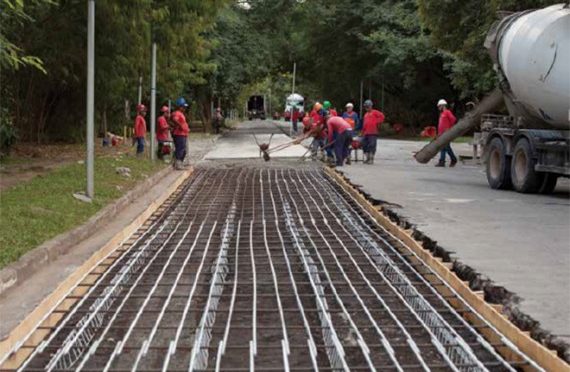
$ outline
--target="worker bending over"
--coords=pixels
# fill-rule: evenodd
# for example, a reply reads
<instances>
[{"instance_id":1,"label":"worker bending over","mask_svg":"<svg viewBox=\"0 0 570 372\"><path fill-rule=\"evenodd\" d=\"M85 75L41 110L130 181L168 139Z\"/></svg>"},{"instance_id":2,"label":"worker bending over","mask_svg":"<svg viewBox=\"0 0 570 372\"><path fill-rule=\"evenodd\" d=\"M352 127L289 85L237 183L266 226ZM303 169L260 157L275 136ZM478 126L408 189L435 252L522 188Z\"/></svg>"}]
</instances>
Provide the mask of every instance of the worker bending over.
<instances>
[{"instance_id":1,"label":"worker bending over","mask_svg":"<svg viewBox=\"0 0 570 372\"><path fill-rule=\"evenodd\" d=\"M334 148L337 166L342 166L349 155L349 150L353 137L353 133L351 125L341 117L337 116L331 116L330 112L326 111L324 115L326 119L328 140L328 145L331 146L334 140ZM336 140L334 138L336 133Z\"/></svg>"},{"instance_id":2,"label":"worker bending over","mask_svg":"<svg viewBox=\"0 0 570 372\"><path fill-rule=\"evenodd\" d=\"M176 100L177 110L171 115L172 131L175 148L175 161L174 165L175 169L180 170L184 168L183 163L186 156L186 144L189 131L189 127L187 123L185 115L188 105L186 101L182 96Z\"/></svg>"},{"instance_id":3,"label":"worker bending over","mask_svg":"<svg viewBox=\"0 0 570 372\"><path fill-rule=\"evenodd\" d=\"M146 133L146 120L145 122L146 109L145 105L141 104L136 105L137 114L135 119L134 128L134 137L137 145L136 152L137 156L143 155L144 150L145 139Z\"/></svg>"},{"instance_id":4,"label":"worker bending over","mask_svg":"<svg viewBox=\"0 0 570 372\"><path fill-rule=\"evenodd\" d=\"M438 126L438 136L440 136L445 132L453 127L457 121L455 116L453 114L447 107L447 103L444 99L440 99L437 104L439 112L440 112ZM457 159L451 147L451 143L449 143L444 147L443 147L440 153L440 157L439 161L436 165L436 167L445 167L446 154L449 154L450 160L450 167L454 167L457 163Z\"/></svg>"},{"instance_id":5,"label":"worker bending over","mask_svg":"<svg viewBox=\"0 0 570 372\"><path fill-rule=\"evenodd\" d=\"M377 139L380 125L382 124L385 118L384 114L381 111L373 109L373 104L371 100L366 100L364 103L364 107L366 111L363 119L362 134L363 138L362 143L363 151L365 159L364 159L363 163L368 164L373 164L377 146Z\"/></svg>"}]
</instances>

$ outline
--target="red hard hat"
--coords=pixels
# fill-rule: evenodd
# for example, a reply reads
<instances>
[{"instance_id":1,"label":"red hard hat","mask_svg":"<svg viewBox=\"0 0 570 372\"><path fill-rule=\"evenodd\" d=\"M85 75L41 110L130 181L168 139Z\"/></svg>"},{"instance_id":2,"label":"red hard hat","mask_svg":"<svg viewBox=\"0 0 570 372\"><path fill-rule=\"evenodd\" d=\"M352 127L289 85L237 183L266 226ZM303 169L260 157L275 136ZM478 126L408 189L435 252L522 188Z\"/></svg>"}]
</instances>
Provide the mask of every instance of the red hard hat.
<instances>
[{"instance_id":1,"label":"red hard hat","mask_svg":"<svg viewBox=\"0 0 570 372\"><path fill-rule=\"evenodd\" d=\"M169 110L168 106L162 106L161 108L161 112L162 112L164 113L169 111Z\"/></svg>"},{"instance_id":2,"label":"red hard hat","mask_svg":"<svg viewBox=\"0 0 570 372\"><path fill-rule=\"evenodd\" d=\"M137 112L146 111L146 109L145 105L141 104L139 104L136 106Z\"/></svg>"}]
</instances>

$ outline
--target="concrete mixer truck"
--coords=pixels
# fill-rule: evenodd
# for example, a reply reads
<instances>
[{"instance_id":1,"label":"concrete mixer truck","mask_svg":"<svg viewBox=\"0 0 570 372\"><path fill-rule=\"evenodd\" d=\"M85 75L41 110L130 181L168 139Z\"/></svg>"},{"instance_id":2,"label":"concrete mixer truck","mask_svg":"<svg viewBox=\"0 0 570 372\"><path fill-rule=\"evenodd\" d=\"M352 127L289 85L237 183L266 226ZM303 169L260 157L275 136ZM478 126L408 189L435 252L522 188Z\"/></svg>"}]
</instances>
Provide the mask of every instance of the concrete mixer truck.
<instances>
[{"instance_id":1,"label":"concrete mixer truck","mask_svg":"<svg viewBox=\"0 0 570 372\"><path fill-rule=\"evenodd\" d=\"M414 156L418 162L426 163L444 146L453 140L480 125L484 140L484 159L488 184L495 189L512 189L524 193L549 193L554 190L558 177L570 177L570 3L549 6L543 9L519 12L508 15L493 25L486 38L485 45L493 61L499 80L499 87L484 99L451 129L427 145ZM504 103L510 115L488 115L501 108Z\"/></svg>"}]
</instances>

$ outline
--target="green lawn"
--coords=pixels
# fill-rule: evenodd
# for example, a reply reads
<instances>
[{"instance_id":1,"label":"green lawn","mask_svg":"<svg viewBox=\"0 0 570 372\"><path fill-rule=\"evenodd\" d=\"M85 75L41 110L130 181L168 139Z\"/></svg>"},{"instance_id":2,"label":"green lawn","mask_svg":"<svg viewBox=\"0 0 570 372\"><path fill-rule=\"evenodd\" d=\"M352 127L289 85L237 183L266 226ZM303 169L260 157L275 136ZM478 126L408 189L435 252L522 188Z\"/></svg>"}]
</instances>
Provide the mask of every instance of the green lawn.
<instances>
[{"instance_id":1,"label":"green lawn","mask_svg":"<svg viewBox=\"0 0 570 372\"><path fill-rule=\"evenodd\" d=\"M108 157L97 157L95 164L95 200L91 203L84 203L75 199L71 194L85 189L85 165L76 163L68 165L11 188L0 193L0 268L16 260L28 251L61 233L80 225L111 201L121 196L139 181L164 167L164 163L152 163L148 160L125 155ZM131 178L126 178L116 173L116 167L127 167L131 169Z\"/></svg>"}]
</instances>

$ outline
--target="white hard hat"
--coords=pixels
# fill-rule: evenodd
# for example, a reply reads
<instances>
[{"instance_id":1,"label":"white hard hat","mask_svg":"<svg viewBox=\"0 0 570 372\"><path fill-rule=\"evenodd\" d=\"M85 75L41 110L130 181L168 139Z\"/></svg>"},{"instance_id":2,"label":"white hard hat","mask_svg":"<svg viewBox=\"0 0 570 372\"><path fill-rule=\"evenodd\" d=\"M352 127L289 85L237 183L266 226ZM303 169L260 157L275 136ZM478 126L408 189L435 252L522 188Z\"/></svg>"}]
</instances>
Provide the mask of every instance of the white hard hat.
<instances>
[{"instance_id":1,"label":"white hard hat","mask_svg":"<svg viewBox=\"0 0 570 372\"><path fill-rule=\"evenodd\" d=\"M347 103L345 107L352 107L353 109L354 105L353 104L349 102L350 103Z\"/></svg>"},{"instance_id":2,"label":"white hard hat","mask_svg":"<svg viewBox=\"0 0 570 372\"><path fill-rule=\"evenodd\" d=\"M444 99L440 99L437 104L438 107L442 105L447 105L447 101Z\"/></svg>"}]
</instances>

